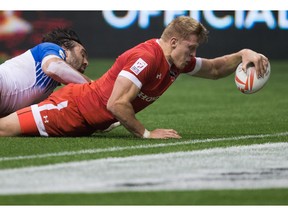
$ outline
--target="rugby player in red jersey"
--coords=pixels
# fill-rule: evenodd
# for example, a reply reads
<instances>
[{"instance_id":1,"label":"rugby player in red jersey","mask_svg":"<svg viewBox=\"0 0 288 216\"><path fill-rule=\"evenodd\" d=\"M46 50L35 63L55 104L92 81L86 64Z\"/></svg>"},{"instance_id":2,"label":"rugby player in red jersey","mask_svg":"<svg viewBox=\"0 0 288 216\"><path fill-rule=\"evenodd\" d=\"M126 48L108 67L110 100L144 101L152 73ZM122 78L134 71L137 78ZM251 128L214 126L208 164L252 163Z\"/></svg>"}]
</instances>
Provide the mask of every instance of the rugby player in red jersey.
<instances>
[{"instance_id":1,"label":"rugby player in red jersey","mask_svg":"<svg viewBox=\"0 0 288 216\"><path fill-rule=\"evenodd\" d=\"M180 16L172 21L165 29L159 39L152 39L138 45L120 55L110 69L99 79L90 83L82 84L70 84L53 93L50 97L42 102L20 110L0 120L0 136L15 136L22 135L45 136L87 136L97 131L106 129L115 122L119 122L129 131L137 137L148 138L181 138L177 131L170 129L159 129L149 130L136 118L135 114L151 104L159 98L177 78L180 74L184 74L211 79L216 79L231 75L242 60L244 68L249 62L253 62L259 76L265 73L268 60L265 56L246 48L235 53L212 59L208 59L196 57L196 51L200 43L207 40L207 30L202 24L190 17Z\"/></svg>"}]
</instances>

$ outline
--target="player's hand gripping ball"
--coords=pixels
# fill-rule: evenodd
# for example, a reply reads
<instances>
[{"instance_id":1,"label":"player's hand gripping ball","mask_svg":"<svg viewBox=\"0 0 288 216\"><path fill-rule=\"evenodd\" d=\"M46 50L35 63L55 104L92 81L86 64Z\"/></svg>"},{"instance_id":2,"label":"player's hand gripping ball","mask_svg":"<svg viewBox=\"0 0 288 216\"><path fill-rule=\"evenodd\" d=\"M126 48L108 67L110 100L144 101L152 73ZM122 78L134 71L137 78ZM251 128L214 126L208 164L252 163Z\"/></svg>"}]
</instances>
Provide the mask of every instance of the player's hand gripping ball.
<instances>
[{"instance_id":1,"label":"player's hand gripping ball","mask_svg":"<svg viewBox=\"0 0 288 216\"><path fill-rule=\"evenodd\" d=\"M251 94L256 92L263 88L269 79L271 71L270 65L269 61L268 64L267 69L263 77L258 78L256 72L254 65L252 63L247 65L247 69L245 73L242 69L242 63L239 64L236 70L235 75L235 82L237 87L240 92L247 94Z\"/></svg>"}]
</instances>

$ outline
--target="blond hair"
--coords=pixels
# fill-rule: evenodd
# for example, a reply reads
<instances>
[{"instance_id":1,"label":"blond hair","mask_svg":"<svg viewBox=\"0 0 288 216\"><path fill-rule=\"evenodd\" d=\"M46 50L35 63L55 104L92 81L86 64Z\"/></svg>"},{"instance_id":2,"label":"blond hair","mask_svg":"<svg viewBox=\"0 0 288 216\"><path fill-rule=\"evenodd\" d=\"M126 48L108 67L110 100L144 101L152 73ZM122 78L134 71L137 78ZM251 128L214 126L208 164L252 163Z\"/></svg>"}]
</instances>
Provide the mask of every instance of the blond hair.
<instances>
[{"instance_id":1,"label":"blond hair","mask_svg":"<svg viewBox=\"0 0 288 216\"><path fill-rule=\"evenodd\" d=\"M190 35L197 35L199 43L207 42L208 38L208 31L201 23L190 17L186 16L180 16L176 18L171 22L168 25L164 30L161 36L161 38L165 41L169 40L172 37L179 37L183 39L188 39Z\"/></svg>"}]
</instances>

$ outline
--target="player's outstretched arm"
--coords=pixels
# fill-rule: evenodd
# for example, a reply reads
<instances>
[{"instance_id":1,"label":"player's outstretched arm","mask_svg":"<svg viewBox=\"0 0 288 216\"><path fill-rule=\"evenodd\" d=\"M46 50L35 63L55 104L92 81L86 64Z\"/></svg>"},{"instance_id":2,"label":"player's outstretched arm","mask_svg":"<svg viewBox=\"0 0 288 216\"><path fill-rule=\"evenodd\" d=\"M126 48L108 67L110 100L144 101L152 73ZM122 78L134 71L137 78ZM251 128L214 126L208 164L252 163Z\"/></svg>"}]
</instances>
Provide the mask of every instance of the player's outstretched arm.
<instances>
[{"instance_id":1,"label":"player's outstretched arm","mask_svg":"<svg viewBox=\"0 0 288 216\"><path fill-rule=\"evenodd\" d=\"M68 64L63 60L59 58L55 57L56 58L51 58L46 61L42 64L42 68L44 72L58 82L67 85L65 84L74 83L84 83L91 82L91 79L76 70Z\"/></svg>"},{"instance_id":2,"label":"player's outstretched arm","mask_svg":"<svg viewBox=\"0 0 288 216\"><path fill-rule=\"evenodd\" d=\"M107 108L120 122L126 129L136 136L142 138L157 138L161 139L166 138L180 138L176 131L169 129L157 129L150 132L144 126L140 121L136 119L135 113L133 107L131 103L137 96L139 92L139 88L131 81L124 77L120 76L116 79L112 93L109 99L107 104Z\"/></svg>"},{"instance_id":3,"label":"player's outstretched arm","mask_svg":"<svg viewBox=\"0 0 288 216\"><path fill-rule=\"evenodd\" d=\"M247 64L251 62L255 65L256 71L258 76L263 76L266 71L268 64L268 59L263 55L252 50L248 49L243 49L238 52L223 56L212 59L202 59L202 64L201 68L199 72L194 75L196 76L211 79L216 79L220 78L225 77L235 72L236 68L242 61L244 68L242 69L246 70L246 68Z\"/></svg>"}]
</instances>

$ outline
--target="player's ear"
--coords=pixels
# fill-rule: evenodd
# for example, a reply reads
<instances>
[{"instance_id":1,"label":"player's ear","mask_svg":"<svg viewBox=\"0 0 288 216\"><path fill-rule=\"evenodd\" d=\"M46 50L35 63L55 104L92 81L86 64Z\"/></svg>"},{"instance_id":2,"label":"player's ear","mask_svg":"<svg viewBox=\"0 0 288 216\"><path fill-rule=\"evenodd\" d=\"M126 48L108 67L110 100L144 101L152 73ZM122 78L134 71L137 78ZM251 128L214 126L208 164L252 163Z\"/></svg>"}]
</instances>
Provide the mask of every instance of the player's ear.
<instances>
[{"instance_id":1,"label":"player's ear","mask_svg":"<svg viewBox=\"0 0 288 216\"><path fill-rule=\"evenodd\" d=\"M66 60L69 55L70 57L70 50L64 47L62 47L64 50L66 58Z\"/></svg>"},{"instance_id":2,"label":"player's ear","mask_svg":"<svg viewBox=\"0 0 288 216\"><path fill-rule=\"evenodd\" d=\"M174 49L177 47L178 39L174 37L172 37L170 41L171 47Z\"/></svg>"}]
</instances>

